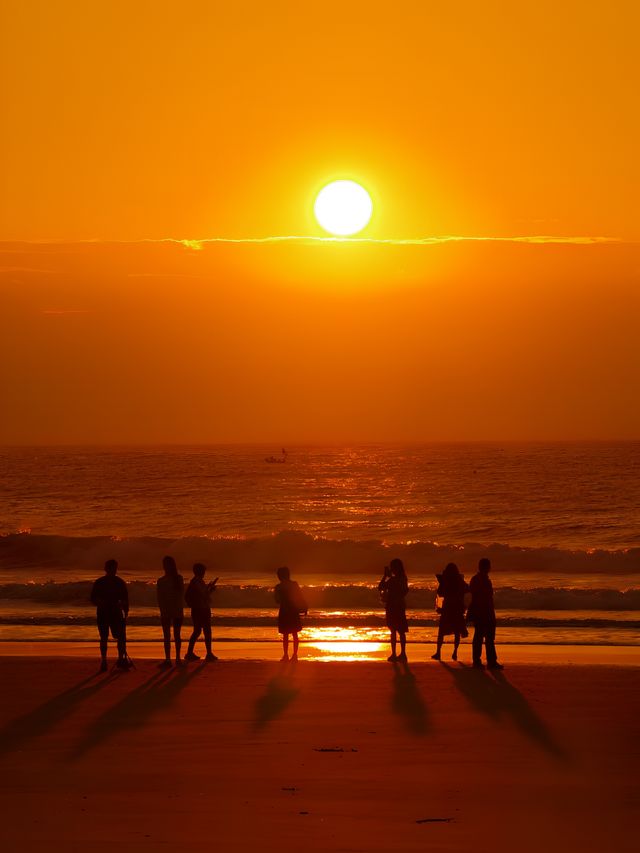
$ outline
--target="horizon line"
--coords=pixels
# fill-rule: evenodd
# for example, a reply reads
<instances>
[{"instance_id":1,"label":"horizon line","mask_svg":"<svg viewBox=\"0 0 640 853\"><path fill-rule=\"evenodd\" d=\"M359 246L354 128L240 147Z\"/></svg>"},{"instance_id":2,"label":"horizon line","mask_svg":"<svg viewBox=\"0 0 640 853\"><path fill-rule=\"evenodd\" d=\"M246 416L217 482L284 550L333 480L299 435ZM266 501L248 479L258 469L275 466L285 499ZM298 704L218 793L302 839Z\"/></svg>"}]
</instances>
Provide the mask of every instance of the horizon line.
<instances>
[{"instance_id":1,"label":"horizon line","mask_svg":"<svg viewBox=\"0 0 640 853\"><path fill-rule=\"evenodd\" d=\"M638 241L609 236L512 235L500 236L458 235L445 234L411 238L391 238L303 235L270 235L258 237L233 237L217 236L201 238L179 238L173 237L132 239L128 240L99 238L67 239L0 240L0 247L6 245L91 245L98 244L109 245L172 244L179 245L195 251L201 250L206 244L251 244L306 243L323 244L343 243L400 246L426 246L465 242L514 243L537 245L551 244L562 245L592 245L615 244L636 245Z\"/></svg>"}]
</instances>

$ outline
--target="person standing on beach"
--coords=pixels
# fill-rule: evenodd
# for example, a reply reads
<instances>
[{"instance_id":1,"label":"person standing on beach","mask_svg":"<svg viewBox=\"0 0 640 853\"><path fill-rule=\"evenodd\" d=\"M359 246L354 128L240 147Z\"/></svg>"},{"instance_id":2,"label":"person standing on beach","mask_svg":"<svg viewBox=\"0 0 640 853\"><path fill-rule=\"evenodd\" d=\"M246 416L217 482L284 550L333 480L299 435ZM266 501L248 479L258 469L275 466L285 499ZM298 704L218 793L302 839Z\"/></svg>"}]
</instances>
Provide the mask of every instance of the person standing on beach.
<instances>
[{"instance_id":1,"label":"person standing on beach","mask_svg":"<svg viewBox=\"0 0 640 853\"><path fill-rule=\"evenodd\" d=\"M482 558L479 562L477 574L472 577L470 583L471 601L467 616L467 621L473 623L475 629L472 642L473 656L473 666L477 668L484 668L481 659L483 642L485 646L487 664L488 668L499 670L504 668L498 661L495 645L496 623L493 588L489 575L492 567L489 558Z\"/></svg>"},{"instance_id":2,"label":"person standing on beach","mask_svg":"<svg viewBox=\"0 0 640 853\"><path fill-rule=\"evenodd\" d=\"M387 660L391 662L407 662L406 647L406 634L408 630L408 624L406 613L405 599L408 592L408 579L402 561L396 558L390 561L389 567L385 567L383 576L378 586L379 591L385 604L387 626L390 630L391 654ZM400 655L396 655L398 635L401 649Z\"/></svg>"},{"instance_id":3,"label":"person standing on beach","mask_svg":"<svg viewBox=\"0 0 640 853\"><path fill-rule=\"evenodd\" d=\"M104 673L107 669L107 657L108 639L110 631L117 643L118 659L116 666L121 669L126 670L131 667L126 650L126 620L129 610L128 592L126 584L117 574L118 564L116 560L110 559L105 562L104 570L106 574L94 582L90 599L96 607L97 622L100 639L101 665L100 670Z\"/></svg>"},{"instance_id":4,"label":"person standing on beach","mask_svg":"<svg viewBox=\"0 0 640 853\"><path fill-rule=\"evenodd\" d=\"M291 657L292 662L298 660L299 639L298 634L302 629L300 613L306 614L308 609L298 583L290 579L290 570L286 567L282 567L277 570L279 581L274 590L275 600L279 604L278 623L278 631L282 635L283 651L282 661L289 661L289 634L293 640L293 653Z\"/></svg>"},{"instance_id":5,"label":"person standing on beach","mask_svg":"<svg viewBox=\"0 0 640 853\"><path fill-rule=\"evenodd\" d=\"M193 575L185 594L185 600L190 608L193 626L193 631L189 640L188 650L184 660L192 661L199 660L199 656L194 653L194 646L199 636L203 632L206 651L205 661L215 661L219 659L212 653L211 612L211 594L215 589L218 578L207 584L204 580L206 569L205 564L197 563L193 567Z\"/></svg>"},{"instance_id":6,"label":"person standing on beach","mask_svg":"<svg viewBox=\"0 0 640 853\"><path fill-rule=\"evenodd\" d=\"M461 636L466 639L468 633L465 622L465 593L470 589L455 563L448 563L442 574L435 575L440 583L436 594L443 599L440 615L436 654L432 655L432 659L441 660L441 651L445 635L454 634L454 647L452 655L452 660L456 661Z\"/></svg>"},{"instance_id":7,"label":"person standing on beach","mask_svg":"<svg viewBox=\"0 0 640 853\"><path fill-rule=\"evenodd\" d=\"M170 556L166 556L162 559L164 575L157 580L157 597L160 613L164 644L165 660L162 666L171 667L171 629L173 629L176 659L176 664L180 664L181 638L181 629L184 617L183 605L184 601L184 579L177 569L175 559Z\"/></svg>"}]
</instances>

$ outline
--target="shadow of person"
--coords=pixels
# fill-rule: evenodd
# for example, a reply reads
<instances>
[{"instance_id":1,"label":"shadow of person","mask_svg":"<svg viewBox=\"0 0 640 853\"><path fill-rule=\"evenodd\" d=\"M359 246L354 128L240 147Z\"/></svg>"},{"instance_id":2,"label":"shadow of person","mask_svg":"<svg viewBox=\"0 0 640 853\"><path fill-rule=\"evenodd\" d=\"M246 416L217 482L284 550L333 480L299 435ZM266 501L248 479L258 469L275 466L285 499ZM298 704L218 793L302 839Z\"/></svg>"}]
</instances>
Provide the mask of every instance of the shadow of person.
<instances>
[{"instance_id":1,"label":"shadow of person","mask_svg":"<svg viewBox=\"0 0 640 853\"><path fill-rule=\"evenodd\" d=\"M419 736L426 735L430 728L428 711L417 684L415 677L406 662L396 662L393 666L394 677L393 682L394 692L392 698L392 708L394 712L401 716L408 730L413 734Z\"/></svg>"},{"instance_id":2,"label":"shadow of person","mask_svg":"<svg viewBox=\"0 0 640 853\"><path fill-rule=\"evenodd\" d=\"M484 670L466 666L453 667L448 664L441 664L452 676L457 687L474 708L497 721L506 716L510 718L519 730L551 756L558 760L567 760L567 753L558 743L547 726L530 705L523 694L509 682L502 671L492 671L492 678Z\"/></svg>"},{"instance_id":3,"label":"shadow of person","mask_svg":"<svg viewBox=\"0 0 640 853\"><path fill-rule=\"evenodd\" d=\"M107 710L92 723L85 734L72 753L71 759L76 760L103 742L121 732L143 726L149 717L171 705L181 691L199 674L206 668L206 664L202 663L194 669L183 667L157 672Z\"/></svg>"},{"instance_id":4,"label":"shadow of person","mask_svg":"<svg viewBox=\"0 0 640 853\"><path fill-rule=\"evenodd\" d=\"M558 743L545 723L536 713L523 695L515 686L510 683L502 671L493 671L494 685L501 705L511 717L520 730L547 752L559 760L569 760L566 752Z\"/></svg>"},{"instance_id":5,"label":"shadow of person","mask_svg":"<svg viewBox=\"0 0 640 853\"><path fill-rule=\"evenodd\" d=\"M71 714L78 705L118 677L114 671L107 676L97 679L97 674L92 675L63 692L53 697L29 712L10 722L0 730L0 756L21 747L29 740L44 734L62 720Z\"/></svg>"},{"instance_id":6,"label":"shadow of person","mask_svg":"<svg viewBox=\"0 0 640 853\"><path fill-rule=\"evenodd\" d=\"M264 694L258 698L255 704L254 727L258 729L262 728L274 719L282 714L295 698L299 692L293 683L293 674L295 670L295 662L289 664L282 662L277 673L268 683Z\"/></svg>"}]
</instances>

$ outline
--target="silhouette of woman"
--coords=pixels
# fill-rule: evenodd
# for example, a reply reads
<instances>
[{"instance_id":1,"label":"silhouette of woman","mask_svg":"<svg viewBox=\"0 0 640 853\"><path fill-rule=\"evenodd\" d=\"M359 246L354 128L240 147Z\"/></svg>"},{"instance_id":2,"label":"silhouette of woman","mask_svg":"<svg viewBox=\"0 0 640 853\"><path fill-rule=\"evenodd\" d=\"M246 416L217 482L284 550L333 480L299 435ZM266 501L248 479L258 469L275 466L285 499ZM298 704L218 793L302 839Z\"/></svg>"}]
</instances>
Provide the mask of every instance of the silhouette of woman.
<instances>
[{"instance_id":1,"label":"silhouette of woman","mask_svg":"<svg viewBox=\"0 0 640 853\"><path fill-rule=\"evenodd\" d=\"M396 558L391 561L389 566L385 567L383 576L378 586L380 593L385 604L386 616L386 623L390 630L391 655L387 659L392 662L407 660L406 651L406 635L408 628L405 606L405 598L408 592L408 580L402 561ZM396 654L398 634L400 639L401 655Z\"/></svg>"},{"instance_id":2,"label":"silhouette of woman","mask_svg":"<svg viewBox=\"0 0 640 853\"><path fill-rule=\"evenodd\" d=\"M306 615L308 609L298 583L290 579L290 570L286 567L282 567L277 570L277 575L280 581L274 589L275 600L279 604L278 625L278 632L282 634L283 650L282 661L288 661L289 634L293 636L293 652L291 660L296 661L298 657L298 651L299 641L298 634L302 627L300 616L301 612Z\"/></svg>"},{"instance_id":3,"label":"silhouette of woman","mask_svg":"<svg viewBox=\"0 0 640 853\"><path fill-rule=\"evenodd\" d=\"M162 665L166 667L171 666L171 628L173 628L176 658L176 664L180 663L181 637L181 629L184 617L184 579L178 571L174 558L170 556L165 556L162 561L164 573L157 581L157 597L160 613L164 642L165 660Z\"/></svg>"},{"instance_id":4,"label":"silhouette of woman","mask_svg":"<svg viewBox=\"0 0 640 853\"><path fill-rule=\"evenodd\" d=\"M432 659L441 660L441 650L445 635L454 634L454 649L452 655L452 660L457 660L458 649L461 637L466 638L468 634L464 618L465 606L464 598L469 586L455 563L448 563L442 574L435 575L439 582L437 594L443 598L440 616L436 653L432 655Z\"/></svg>"}]
</instances>

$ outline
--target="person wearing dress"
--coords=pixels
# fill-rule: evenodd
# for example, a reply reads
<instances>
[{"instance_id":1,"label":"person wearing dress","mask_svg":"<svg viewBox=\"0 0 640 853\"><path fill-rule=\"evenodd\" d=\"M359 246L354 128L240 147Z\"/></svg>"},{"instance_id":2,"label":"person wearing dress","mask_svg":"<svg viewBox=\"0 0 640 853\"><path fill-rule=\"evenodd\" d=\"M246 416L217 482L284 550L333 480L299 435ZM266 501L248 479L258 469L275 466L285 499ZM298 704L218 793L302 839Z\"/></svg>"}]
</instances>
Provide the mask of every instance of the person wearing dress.
<instances>
[{"instance_id":1,"label":"person wearing dress","mask_svg":"<svg viewBox=\"0 0 640 853\"><path fill-rule=\"evenodd\" d=\"M485 645L487 665L490 669L500 670L504 667L498 662L495 645L496 623L493 588L489 575L492 565L487 557L479 560L478 573L471 578L470 585L471 601L467 614L467 621L473 623L475 629L472 642L473 656L473 666L477 668L484 668L481 658L483 644Z\"/></svg>"},{"instance_id":2,"label":"person wearing dress","mask_svg":"<svg viewBox=\"0 0 640 853\"><path fill-rule=\"evenodd\" d=\"M215 589L218 578L207 584L204 579L206 568L201 562L193 565L193 576L187 588L185 595L185 600L191 610L193 630L189 640L188 650L184 660L192 661L199 660L199 656L195 654L194 649L198 637L203 632L206 652L205 661L218 661L212 650L211 613L211 594Z\"/></svg>"},{"instance_id":3,"label":"person wearing dress","mask_svg":"<svg viewBox=\"0 0 640 853\"><path fill-rule=\"evenodd\" d=\"M278 631L282 635L283 651L282 661L288 661L289 637L291 634L293 642L293 653L290 660L297 661L299 642L298 634L302 628L300 613L307 614L307 605L304 599L298 583L290 579L290 570L286 567L281 567L276 572L280 582L275 586L274 593L275 599L279 606L278 621Z\"/></svg>"},{"instance_id":4,"label":"person wearing dress","mask_svg":"<svg viewBox=\"0 0 640 853\"><path fill-rule=\"evenodd\" d=\"M465 593L470 589L455 563L449 563L441 574L435 575L439 582L437 595L443 599L440 611L440 617L436 653L431 657L435 660L441 660L441 651L445 635L454 634L454 646L452 659L457 660L458 649L461 637L466 638L468 634L465 621Z\"/></svg>"},{"instance_id":5,"label":"person wearing dress","mask_svg":"<svg viewBox=\"0 0 640 853\"><path fill-rule=\"evenodd\" d=\"M405 599L408 592L408 579L402 561L396 558L390 561L389 567L385 567L383 576L378 586L379 591L385 604L386 618L386 623L390 631L391 654L387 660L393 662L400 661L407 662L406 647L406 634L408 630L408 624L406 614ZM398 636L401 650L399 655L396 654Z\"/></svg>"},{"instance_id":6,"label":"person wearing dress","mask_svg":"<svg viewBox=\"0 0 640 853\"><path fill-rule=\"evenodd\" d=\"M164 644L165 660L162 666L171 667L171 629L173 632L176 664L180 664L181 640L181 629L184 617L184 579L178 571L174 558L170 556L165 556L162 561L164 573L157 581L157 600L159 605Z\"/></svg>"}]
</instances>

